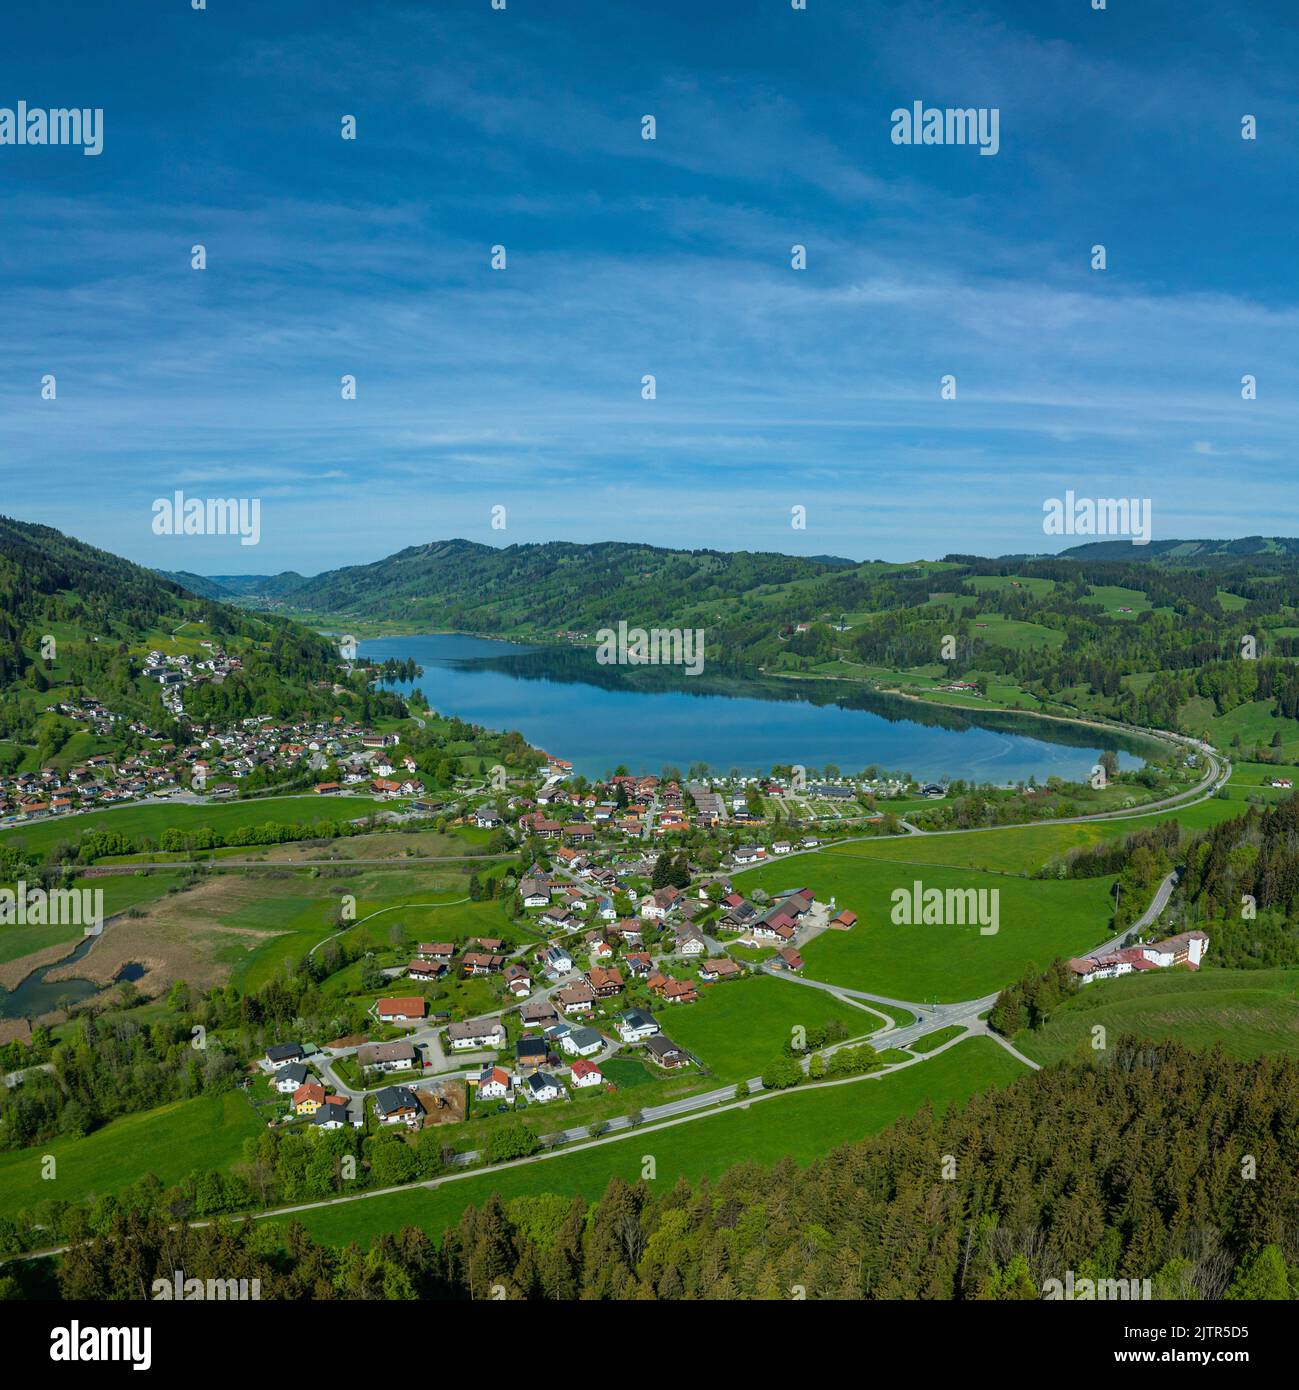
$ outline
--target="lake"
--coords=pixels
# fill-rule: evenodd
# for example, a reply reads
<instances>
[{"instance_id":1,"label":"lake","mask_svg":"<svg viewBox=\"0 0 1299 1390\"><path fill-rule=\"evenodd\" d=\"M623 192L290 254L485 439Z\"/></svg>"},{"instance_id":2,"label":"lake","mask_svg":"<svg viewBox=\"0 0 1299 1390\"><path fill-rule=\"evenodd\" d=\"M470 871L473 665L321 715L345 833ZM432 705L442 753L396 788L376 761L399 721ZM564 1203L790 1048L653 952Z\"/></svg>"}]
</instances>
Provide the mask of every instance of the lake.
<instances>
[{"instance_id":1,"label":"lake","mask_svg":"<svg viewBox=\"0 0 1299 1390\"><path fill-rule=\"evenodd\" d=\"M623 763L634 773L658 773L666 764L685 771L704 763L712 772L764 772L779 764L799 764L818 771L833 763L846 775L872 766L926 780L1006 783L1054 775L1073 780L1087 777L1104 747L1117 752L1121 767L1140 767L1141 741L1012 713L955 711L829 682L750 681L707 673L692 679L673 668L601 666L593 649L532 647L451 633L376 639L359 643L359 654L370 661L413 659L425 673L413 682L388 685L404 694L419 687L437 712L499 730L519 730L531 745L572 762L576 772L598 778Z\"/></svg>"}]
</instances>

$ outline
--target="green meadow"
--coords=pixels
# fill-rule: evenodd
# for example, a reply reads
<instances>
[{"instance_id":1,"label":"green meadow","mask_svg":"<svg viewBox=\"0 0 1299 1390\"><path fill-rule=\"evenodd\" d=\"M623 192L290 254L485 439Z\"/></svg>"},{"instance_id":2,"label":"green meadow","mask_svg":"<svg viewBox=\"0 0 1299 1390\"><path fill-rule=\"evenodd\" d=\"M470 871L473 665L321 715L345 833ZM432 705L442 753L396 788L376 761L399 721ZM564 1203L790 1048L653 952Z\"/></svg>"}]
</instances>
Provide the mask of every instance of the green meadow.
<instances>
[{"instance_id":1,"label":"green meadow","mask_svg":"<svg viewBox=\"0 0 1299 1390\"><path fill-rule=\"evenodd\" d=\"M105 917L115 914L134 906L144 906L164 895L170 886L179 880L179 874L158 873L145 876L119 875L78 879L71 886L77 889L102 890ZM11 961L53 945L78 940L83 934L82 928L74 923L70 925L36 926L21 926L13 924L0 926L0 963Z\"/></svg>"},{"instance_id":2,"label":"green meadow","mask_svg":"<svg viewBox=\"0 0 1299 1390\"><path fill-rule=\"evenodd\" d=\"M82 1202L123 1189L150 1172L169 1185L196 1171L230 1168L241 1156L243 1141L265 1128L241 1093L224 1093L174 1102L147 1112L125 1116L81 1139L57 1138L30 1149L0 1153L0 1215L11 1216L44 1200ZM41 1175L46 1155L55 1159L55 1176L48 1180Z\"/></svg>"},{"instance_id":3,"label":"green meadow","mask_svg":"<svg viewBox=\"0 0 1299 1390\"><path fill-rule=\"evenodd\" d=\"M270 823L337 823L357 819L382 809L392 809L402 803L376 801L372 798L300 796L198 805L178 802L172 803L126 804L111 809L19 825L0 832L5 842L42 853L61 843L74 843L91 830L113 830L132 837L147 837L155 841L168 829L193 830L206 826L225 831Z\"/></svg>"},{"instance_id":4,"label":"green meadow","mask_svg":"<svg viewBox=\"0 0 1299 1390\"><path fill-rule=\"evenodd\" d=\"M956 1001L995 992L1034 962L1044 965L1057 956L1073 956L1102 942L1109 933L1111 879L1035 880L968 869L882 861L820 851L801 857L793 864L771 864L735 876L738 888L747 893L760 886L770 893L808 885L822 902L834 897L837 907L855 910L860 920L851 931L826 930L802 948L807 977L904 1000ZM996 934L982 934L978 925L897 924L892 921L892 891L901 888L909 891L916 880L926 889L999 890L999 919Z\"/></svg>"},{"instance_id":5,"label":"green meadow","mask_svg":"<svg viewBox=\"0 0 1299 1390\"><path fill-rule=\"evenodd\" d=\"M653 1158L657 1184L674 1185L680 1175L691 1181L716 1176L738 1162L774 1163L787 1156L804 1165L840 1145L880 1131L928 1101L940 1110L993 1087L1007 1086L1025 1069L1003 1049L988 1038L975 1038L897 1073L842 1084L768 1093L762 1100L660 1129L635 1130L613 1142L500 1171L275 1218L298 1221L317 1239L333 1245L367 1244L381 1233L414 1224L438 1237L470 1205L479 1205L496 1192L504 1199L552 1193L598 1200L612 1177L638 1182L649 1158Z\"/></svg>"},{"instance_id":6,"label":"green meadow","mask_svg":"<svg viewBox=\"0 0 1299 1390\"><path fill-rule=\"evenodd\" d=\"M810 1031L832 1022L842 1022L854 1038L885 1028L886 1019L827 994L768 976L756 976L745 979L702 986L697 1004L677 1007L659 1016L663 1031L701 1060L718 1081L737 1081L755 1076L782 1051L797 1026Z\"/></svg>"},{"instance_id":7,"label":"green meadow","mask_svg":"<svg viewBox=\"0 0 1299 1390\"><path fill-rule=\"evenodd\" d=\"M1244 1059L1272 1053L1299 1054L1299 969L1217 970L1208 965L1200 971L1172 970L1136 974L1084 986L1074 998L1055 1010L1043 1028L1023 1031L1015 1038L1016 1047L1033 1059L1045 1064L1093 1048L1093 1027L1104 1027L1107 1044L1124 1034L1179 1041L1192 1048L1207 1049L1219 1043L1230 1056Z\"/></svg>"}]
</instances>

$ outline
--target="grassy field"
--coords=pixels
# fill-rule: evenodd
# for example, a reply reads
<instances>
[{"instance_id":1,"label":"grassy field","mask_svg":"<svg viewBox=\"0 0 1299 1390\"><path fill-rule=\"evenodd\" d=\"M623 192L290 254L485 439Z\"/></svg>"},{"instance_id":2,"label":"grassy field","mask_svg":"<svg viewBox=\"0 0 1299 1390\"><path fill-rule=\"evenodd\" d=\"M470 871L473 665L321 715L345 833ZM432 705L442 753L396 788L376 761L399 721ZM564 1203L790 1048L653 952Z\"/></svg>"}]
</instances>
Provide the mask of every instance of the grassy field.
<instances>
[{"instance_id":1,"label":"grassy field","mask_svg":"<svg viewBox=\"0 0 1299 1390\"><path fill-rule=\"evenodd\" d=\"M228 1093L175 1102L145 1113L124 1117L81 1139L58 1138L32 1149L0 1153L0 1214L8 1216L45 1200L80 1202L125 1188L150 1172L169 1185L196 1171L228 1168L240 1157L244 1139L262 1131L263 1125L241 1094ZM54 1179L42 1179L43 1156L52 1155L57 1165Z\"/></svg>"},{"instance_id":2,"label":"grassy field","mask_svg":"<svg viewBox=\"0 0 1299 1390\"><path fill-rule=\"evenodd\" d=\"M736 1081L758 1075L767 1064L778 1056L796 1026L810 1031L832 1021L842 1022L854 1038L886 1026L882 1017L836 999L831 995L764 975L704 986L696 1005L679 1007L659 1016L664 1031L700 1059L719 1082Z\"/></svg>"},{"instance_id":3,"label":"grassy field","mask_svg":"<svg viewBox=\"0 0 1299 1390\"><path fill-rule=\"evenodd\" d=\"M219 831L270 823L337 823L363 817L374 811L399 807L401 802L381 802L365 797L288 796L280 798L200 805L176 802L123 805L116 808L10 827L0 833L6 843L43 853L59 843L74 843L91 830L113 830L132 837L147 837L156 841L166 829L187 830L207 826Z\"/></svg>"},{"instance_id":4,"label":"grassy field","mask_svg":"<svg viewBox=\"0 0 1299 1390\"><path fill-rule=\"evenodd\" d=\"M900 999L954 1001L991 993L1020 974L1031 961L1043 966L1057 955L1071 956L1105 940L1110 917L1110 879L1034 880L973 870L895 863L830 852L816 852L789 864L773 864L735 875L737 886L747 894L760 887L770 892L807 885L822 902L834 896L838 907L854 909L860 920L850 932L826 931L802 948L807 977ZM891 920L891 891L909 887L918 879L925 888L995 890L999 892L999 930L984 936L977 925L898 925ZM950 839L985 839L982 835Z\"/></svg>"},{"instance_id":5,"label":"grassy field","mask_svg":"<svg viewBox=\"0 0 1299 1390\"><path fill-rule=\"evenodd\" d=\"M1126 1032L1158 1039L1175 1039L1197 1049L1220 1044L1233 1057L1250 1058L1267 1053L1299 1053L1299 969L1240 971L1205 968L1198 972L1174 971L1152 972L1089 984L1073 999L1055 1011L1043 1029L1021 1032L1014 1041L1023 1053L1044 1064L1092 1047L1092 1028L1102 1025L1110 1043Z\"/></svg>"},{"instance_id":6,"label":"grassy field","mask_svg":"<svg viewBox=\"0 0 1299 1390\"><path fill-rule=\"evenodd\" d=\"M963 1026L953 1025L923 1036L909 1045L909 1050L914 1053L926 1054L935 1050L959 1035L964 1031Z\"/></svg>"},{"instance_id":7,"label":"grassy field","mask_svg":"<svg viewBox=\"0 0 1299 1390\"><path fill-rule=\"evenodd\" d=\"M105 916L121 912L132 906L143 906L157 900L180 878L180 874L159 873L146 876L122 875L80 880L73 886L79 889L102 890ZM59 926L29 926L7 925L0 928L0 965L56 944L77 940L83 935L82 927L74 924Z\"/></svg>"},{"instance_id":8,"label":"grassy field","mask_svg":"<svg viewBox=\"0 0 1299 1390\"><path fill-rule=\"evenodd\" d=\"M978 1037L896 1074L834 1086L769 1093L767 1099L656 1131L634 1131L624 1139L504 1171L296 1214L293 1218L318 1239L331 1244L367 1243L380 1233L415 1224L438 1236L467 1206L480 1204L496 1191L505 1199L551 1192L597 1199L614 1176L633 1182L641 1177L647 1156L654 1159L657 1184L672 1186L680 1175L692 1180L717 1175L740 1160L769 1164L789 1155L803 1165L841 1144L881 1130L929 1100L939 1109L995 1086L1009 1085L1024 1068L993 1041Z\"/></svg>"}]
</instances>

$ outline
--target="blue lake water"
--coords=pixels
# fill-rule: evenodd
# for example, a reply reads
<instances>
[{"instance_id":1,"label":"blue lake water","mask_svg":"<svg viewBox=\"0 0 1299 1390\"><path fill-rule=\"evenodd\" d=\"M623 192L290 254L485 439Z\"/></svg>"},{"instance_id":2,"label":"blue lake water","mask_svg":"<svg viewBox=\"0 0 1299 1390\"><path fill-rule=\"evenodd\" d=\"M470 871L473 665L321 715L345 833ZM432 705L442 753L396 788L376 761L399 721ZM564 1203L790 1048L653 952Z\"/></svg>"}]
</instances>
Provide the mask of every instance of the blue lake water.
<instances>
[{"instance_id":1,"label":"blue lake water","mask_svg":"<svg viewBox=\"0 0 1299 1390\"><path fill-rule=\"evenodd\" d=\"M749 682L706 675L694 679L669 668L599 666L593 649L535 648L449 633L376 639L359 644L360 655L372 661L412 658L425 672L413 682L390 686L405 693L419 687L437 712L496 729L520 731L530 744L572 762L576 771L594 778L624 763L631 772L658 773L666 765L686 771L700 762L717 773L765 771L778 764L799 764L818 771L833 763L846 775L872 766L926 780L963 779L999 783L1053 776L1079 780L1090 773L1102 748L1115 749L1122 767L1140 767L1139 744L1078 727L989 712L969 715L833 683Z\"/></svg>"}]
</instances>

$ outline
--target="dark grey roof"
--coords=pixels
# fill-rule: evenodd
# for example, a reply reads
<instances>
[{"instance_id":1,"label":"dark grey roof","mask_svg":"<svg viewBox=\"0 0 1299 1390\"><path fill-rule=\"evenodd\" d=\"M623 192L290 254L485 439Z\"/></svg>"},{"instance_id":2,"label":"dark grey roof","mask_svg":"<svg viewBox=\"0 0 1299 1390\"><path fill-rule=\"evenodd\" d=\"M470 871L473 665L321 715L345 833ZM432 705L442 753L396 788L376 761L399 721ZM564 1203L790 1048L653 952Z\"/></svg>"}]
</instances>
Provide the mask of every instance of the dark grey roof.
<instances>
[{"instance_id":1,"label":"dark grey roof","mask_svg":"<svg viewBox=\"0 0 1299 1390\"><path fill-rule=\"evenodd\" d=\"M399 1085L384 1088L375 1095L375 1106L382 1114L391 1114L405 1108L419 1109L419 1103L411 1088Z\"/></svg>"}]
</instances>

